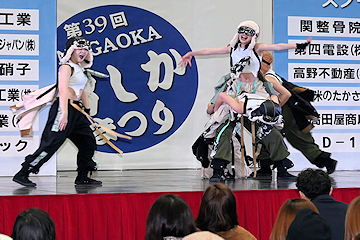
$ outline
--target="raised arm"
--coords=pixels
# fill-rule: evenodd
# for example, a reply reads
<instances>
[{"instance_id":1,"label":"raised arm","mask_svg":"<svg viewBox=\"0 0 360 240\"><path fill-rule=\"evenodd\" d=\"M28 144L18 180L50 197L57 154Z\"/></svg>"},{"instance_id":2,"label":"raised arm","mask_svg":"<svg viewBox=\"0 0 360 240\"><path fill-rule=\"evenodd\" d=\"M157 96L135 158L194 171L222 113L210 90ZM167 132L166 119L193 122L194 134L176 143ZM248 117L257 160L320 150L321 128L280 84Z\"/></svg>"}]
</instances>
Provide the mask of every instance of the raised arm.
<instances>
[{"instance_id":1,"label":"raised arm","mask_svg":"<svg viewBox=\"0 0 360 240\"><path fill-rule=\"evenodd\" d=\"M273 51L286 50L290 49L301 48L305 49L307 45L312 41L311 37L309 37L305 43L299 44L289 44L285 43L271 44L267 44L261 43L257 44L255 48L258 54L262 55L262 52L265 51Z\"/></svg>"},{"instance_id":2,"label":"raised arm","mask_svg":"<svg viewBox=\"0 0 360 240\"><path fill-rule=\"evenodd\" d=\"M179 64L181 67L185 67L189 64L191 68L191 60L193 56L207 55L211 55L224 54L230 53L230 49L231 49L230 45L219 48L213 48L203 49L186 53L182 58L182 59Z\"/></svg>"}]
</instances>

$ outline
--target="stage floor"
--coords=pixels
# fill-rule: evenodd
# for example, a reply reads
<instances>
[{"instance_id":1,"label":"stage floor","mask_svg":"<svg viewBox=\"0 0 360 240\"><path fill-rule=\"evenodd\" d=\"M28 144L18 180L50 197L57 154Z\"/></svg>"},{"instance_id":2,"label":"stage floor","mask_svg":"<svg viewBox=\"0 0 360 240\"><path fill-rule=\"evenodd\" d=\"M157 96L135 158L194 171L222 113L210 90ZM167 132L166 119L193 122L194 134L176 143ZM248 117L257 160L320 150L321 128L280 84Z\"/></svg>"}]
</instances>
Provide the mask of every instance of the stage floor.
<instances>
[{"instance_id":1,"label":"stage floor","mask_svg":"<svg viewBox=\"0 0 360 240\"><path fill-rule=\"evenodd\" d=\"M124 193L167 192L181 192L204 191L210 183L208 179L202 179L200 175L200 169L177 169L175 170L138 170L116 171L100 171L94 172L92 177L103 182L102 186L95 187L87 186L74 186L74 180L77 174L75 171L63 172L58 172L56 176L42 176L30 175L30 179L37 183L37 188L24 187L12 181L12 177L0 177L0 196L33 195L48 195L71 194L94 194L117 193ZM280 181L274 182L270 179L255 180L253 179L237 179L235 180L228 180L224 182L234 191L249 190L291 189L296 189L295 181ZM360 188L360 171L335 171L331 176L334 188ZM299 173L289 171L293 176Z\"/></svg>"}]
</instances>

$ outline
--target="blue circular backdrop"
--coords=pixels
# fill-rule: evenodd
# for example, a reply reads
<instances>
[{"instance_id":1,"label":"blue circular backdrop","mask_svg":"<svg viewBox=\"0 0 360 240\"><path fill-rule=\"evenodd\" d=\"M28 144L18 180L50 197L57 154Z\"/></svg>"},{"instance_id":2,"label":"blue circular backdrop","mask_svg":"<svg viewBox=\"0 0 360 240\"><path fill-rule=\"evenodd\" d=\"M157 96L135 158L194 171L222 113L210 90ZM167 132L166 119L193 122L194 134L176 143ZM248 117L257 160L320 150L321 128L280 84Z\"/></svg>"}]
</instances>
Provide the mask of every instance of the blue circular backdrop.
<instances>
[{"instance_id":1,"label":"blue circular backdrop","mask_svg":"<svg viewBox=\"0 0 360 240\"><path fill-rule=\"evenodd\" d=\"M98 41L91 46L95 55L92 69L104 73L109 74L106 68L109 64L116 67L121 74L122 86L129 92L133 93L139 98L135 101L128 103L120 101L116 96L109 79L97 79L95 91L99 98L98 113L94 117L103 119L107 117L113 119L116 126L115 131L122 133L135 131L139 126L141 121L137 118L131 118L124 127L120 127L117 123L123 115L131 111L135 111L144 115L147 120L147 127L145 132L140 136L135 137L130 141L120 139L112 142L125 152L134 152L151 147L163 141L171 135L183 124L190 112L195 101L198 85L198 74L195 60L191 68L187 68L184 75L173 73L173 85L168 91L159 87L156 91L150 91L148 84L150 77L150 73L142 69L141 65L150 62L148 52L153 50L157 55L166 54L172 59L174 70L176 66L175 56L168 50L173 49L182 55L191 50L187 42L178 30L163 18L149 11L131 6L117 5L107 5L86 10L75 15L68 19L59 26L57 31L58 37L58 50L63 52L67 37L71 34L80 34L91 42ZM158 99L172 112L174 119L172 127L165 133L158 135L154 134L161 126L152 120L152 111ZM154 70L160 73L159 82L163 81L166 69L163 62ZM115 151L107 145L98 146L98 151L111 153ZM129 32L142 31L135 45L133 37ZM117 38L121 40L121 45L126 45L130 37L131 43L127 48L118 46ZM160 118L164 119L165 115L160 112ZM141 43L140 39L145 39L147 42ZM112 18L117 25L112 24L111 19ZM89 26L92 22L93 28ZM160 34L161 38L156 39ZM121 21L126 22L121 25Z\"/></svg>"}]
</instances>

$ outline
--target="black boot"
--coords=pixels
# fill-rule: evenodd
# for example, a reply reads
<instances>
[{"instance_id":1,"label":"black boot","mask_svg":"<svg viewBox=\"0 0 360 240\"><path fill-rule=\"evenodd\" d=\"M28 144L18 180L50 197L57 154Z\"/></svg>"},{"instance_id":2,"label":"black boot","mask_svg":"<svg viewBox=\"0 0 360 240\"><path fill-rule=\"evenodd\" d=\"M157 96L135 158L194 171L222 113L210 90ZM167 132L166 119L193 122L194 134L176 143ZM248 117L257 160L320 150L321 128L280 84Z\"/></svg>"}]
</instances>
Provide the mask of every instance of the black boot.
<instances>
[{"instance_id":1,"label":"black boot","mask_svg":"<svg viewBox=\"0 0 360 240\"><path fill-rule=\"evenodd\" d=\"M291 161L286 158L283 160L275 162L275 166L277 169L278 170L277 177L278 180L284 180L295 181L297 177L287 172L288 166L293 166L289 165L289 161L292 163Z\"/></svg>"},{"instance_id":2,"label":"black boot","mask_svg":"<svg viewBox=\"0 0 360 240\"><path fill-rule=\"evenodd\" d=\"M260 168L257 172L257 175L260 176L264 176L268 177L267 176L271 177L272 173L271 167L269 167L275 163L270 159L265 159L263 160L259 160Z\"/></svg>"},{"instance_id":3,"label":"black boot","mask_svg":"<svg viewBox=\"0 0 360 240\"><path fill-rule=\"evenodd\" d=\"M317 167L321 168L326 167L328 175L334 172L336 168L337 162L336 160L330 158L331 153L323 152L315 159L314 163Z\"/></svg>"},{"instance_id":4,"label":"black boot","mask_svg":"<svg viewBox=\"0 0 360 240\"><path fill-rule=\"evenodd\" d=\"M88 173L89 171L85 169L78 169L78 175L75 180L75 184L78 185L102 185L102 182L94 179L92 179L88 177Z\"/></svg>"},{"instance_id":5,"label":"black boot","mask_svg":"<svg viewBox=\"0 0 360 240\"><path fill-rule=\"evenodd\" d=\"M271 159L259 159L260 168L261 169L257 170L257 174L255 179L267 179L271 178L272 174L271 165L275 164L274 163ZM254 173L253 171L250 175L250 178L254 177Z\"/></svg>"},{"instance_id":6,"label":"black boot","mask_svg":"<svg viewBox=\"0 0 360 240\"><path fill-rule=\"evenodd\" d=\"M18 173L17 172L13 178L13 181L18 183L24 186L29 187L35 187L36 185L37 184L33 182L28 179L30 172L29 167L26 165L24 165Z\"/></svg>"},{"instance_id":7,"label":"black boot","mask_svg":"<svg viewBox=\"0 0 360 240\"><path fill-rule=\"evenodd\" d=\"M211 182L218 182L223 181L227 178L224 175L224 169L225 169L228 162L224 160L218 159L213 159L211 163L211 167L213 168L213 176L208 180Z\"/></svg>"}]
</instances>

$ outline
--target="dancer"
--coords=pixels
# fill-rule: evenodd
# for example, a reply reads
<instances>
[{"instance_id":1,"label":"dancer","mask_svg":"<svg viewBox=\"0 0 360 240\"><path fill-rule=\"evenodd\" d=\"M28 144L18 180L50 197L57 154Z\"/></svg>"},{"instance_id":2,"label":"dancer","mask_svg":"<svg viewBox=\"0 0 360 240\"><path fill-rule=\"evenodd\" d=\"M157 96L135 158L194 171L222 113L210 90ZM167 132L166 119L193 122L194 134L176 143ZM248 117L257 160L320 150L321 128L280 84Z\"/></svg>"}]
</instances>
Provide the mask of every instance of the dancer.
<instances>
[{"instance_id":1,"label":"dancer","mask_svg":"<svg viewBox=\"0 0 360 240\"><path fill-rule=\"evenodd\" d=\"M301 92L297 92L291 89L292 85L282 79L272 70L270 65L273 61L272 55L268 52L264 50L261 66L261 72L266 80L271 82L276 90L275 86L278 84L284 84L292 92L291 97L289 102L281 101L282 113L284 120L284 127L282 130L287 140L294 148L298 150L313 164L320 168L326 167L328 175L332 173L336 170L337 161L331 158L331 153L322 151L316 143L310 131L314 127L307 117L317 115L317 113L310 103L313 99L306 100L307 93L312 91L308 89L302 88ZM259 155L265 157L266 153L263 152ZM300 87L295 86L297 90ZM280 99L282 98L280 94Z\"/></svg>"},{"instance_id":2,"label":"dancer","mask_svg":"<svg viewBox=\"0 0 360 240\"><path fill-rule=\"evenodd\" d=\"M182 58L180 65L184 67L191 64L192 57L202 55L225 54L231 54L231 81L226 83L225 89L227 94L233 97L242 92L251 93L265 97L269 97L262 83L258 78L258 72L260 68L261 59L263 51L272 51L294 49L301 51L305 51L307 45L312 41L310 37L305 43L299 44L288 44L286 43L272 44L257 43L257 39L260 33L260 28L254 21L243 21L238 27L237 32L231 41L229 45L220 48L206 49L186 53ZM227 163L231 161L230 141L234 127L236 125L234 116L229 123L225 123L217 129L222 132L218 142L216 154L213 156L212 165L214 172L211 181L220 181ZM289 174L283 164L279 163L278 168L281 177L290 177L295 180L295 176ZM279 162L286 158L289 154L285 145L284 150L278 149L278 154L280 157ZM226 126L225 130L222 126ZM266 134L270 134L269 130Z\"/></svg>"},{"instance_id":3,"label":"dancer","mask_svg":"<svg viewBox=\"0 0 360 240\"><path fill-rule=\"evenodd\" d=\"M77 169L78 175L75 180L75 184L90 184L101 185L103 182L89 178L87 174L95 169L96 164L92 159L96 146L95 139L86 117L81 112L74 108L71 104L81 105L88 114L90 112L88 97L85 86L88 80L84 72L84 68L88 68L92 66L93 58L90 48L90 42L82 37L73 37L67 40L66 45L65 55L61 60L61 64L58 75L58 96L51 107L46 125L42 134L40 146L33 154L26 156L21 169L13 178L13 181L28 187L34 187L37 185L28 178L30 173L38 173L42 165L49 160L54 153L58 150L67 138L71 140L78 148L77 161Z\"/></svg>"}]
</instances>

